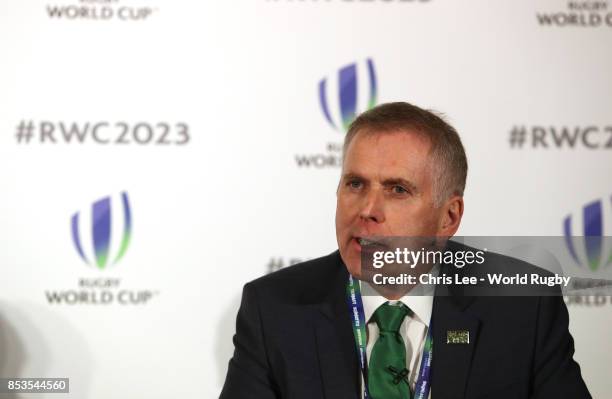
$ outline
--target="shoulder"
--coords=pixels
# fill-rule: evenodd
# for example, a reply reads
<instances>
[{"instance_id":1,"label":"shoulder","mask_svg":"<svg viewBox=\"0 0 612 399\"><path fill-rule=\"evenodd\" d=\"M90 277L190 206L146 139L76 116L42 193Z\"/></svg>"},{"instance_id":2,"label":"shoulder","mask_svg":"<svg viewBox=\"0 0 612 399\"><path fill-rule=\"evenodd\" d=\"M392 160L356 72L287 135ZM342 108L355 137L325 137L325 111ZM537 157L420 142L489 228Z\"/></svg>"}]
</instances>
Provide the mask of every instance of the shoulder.
<instances>
[{"instance_id":1,"label":"shoulder","mask_svg":"<svg viewBox=\"0 0 612 399\"><path fill-rule=\"evenodd\" d=\"M493 272L506 274L507 273L532 274L530 273L546 276L553 275L550 271L514 257L476 248L453 241L448 241L448 249L454 252L469 252L474 253L479 252L483 252L483 256L484 262L480 263L473 263L461 269L462 273L473 274L489 273Z\"/></svg>"},{"instance_id":2,"label":"shoulder","mask_svg":"<svg viewBox=\"0 0 612 399\"><path fill-rule=\"evenodd\" d=\"M556 281L556 274L545 268L554 269L554 265L547 264L541 265L535 265L515 257L475 248L454 242L449 242L449 249L455 252L481 252L483 261L466 264L462 267L446 265L446 272L456 273L461 276L476 277L479 283L471 293L476 294L498 296L535 296L548 295L559 296L561 292L559 285L550 285L549 282Z\"/></svg>"}]
</instances>

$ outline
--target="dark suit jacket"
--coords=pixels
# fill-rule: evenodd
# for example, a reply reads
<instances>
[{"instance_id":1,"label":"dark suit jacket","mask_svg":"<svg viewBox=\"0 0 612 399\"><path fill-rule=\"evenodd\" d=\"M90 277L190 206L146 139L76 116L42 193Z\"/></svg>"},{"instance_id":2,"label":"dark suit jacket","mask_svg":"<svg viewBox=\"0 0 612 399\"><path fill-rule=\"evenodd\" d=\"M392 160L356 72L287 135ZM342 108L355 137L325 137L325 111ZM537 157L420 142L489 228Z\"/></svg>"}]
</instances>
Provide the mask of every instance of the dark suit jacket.
<instances>
[{"instance_id":1,"label":"dark suit jacket","mask_svg":"<svg viewBox=\"0 0 612 399\"><path fill-rule=\"evenodd\" d=\"M337 250L330 255L287 268L258 279L245 285L234 338L235 350L221 395L221 399L262 398L298 398L357 399L360 394L360 373L345 292L348 273ZM433 339L432 384L431 399L517 399L521 398L544 399L582 399L591 397L582 379L579 366L573 359L574 347L568 328L568 312L561 296L499 296L470 297L451 290L448 295L435 296L432 313ZM469 330L470 344L450 344L446 342L447 330ZM512 270L533 270L533 266L498 254L500 263ZM459 269L451 267L441 272L452 273L466 273L469 268Z\"/></svg>"}]
</instances>

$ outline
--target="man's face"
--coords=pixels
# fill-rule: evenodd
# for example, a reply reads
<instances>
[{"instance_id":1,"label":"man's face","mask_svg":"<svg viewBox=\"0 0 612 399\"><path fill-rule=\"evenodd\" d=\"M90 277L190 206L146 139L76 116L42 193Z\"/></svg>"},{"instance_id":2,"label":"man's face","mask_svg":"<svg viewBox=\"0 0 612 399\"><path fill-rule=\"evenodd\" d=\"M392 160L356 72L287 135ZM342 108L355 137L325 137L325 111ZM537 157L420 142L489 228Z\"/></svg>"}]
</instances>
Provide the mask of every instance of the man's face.
<instances>
[{"instance_id":1,"label":"man's face","mask_svg":"<svg viewBox=\"0 0 612 399\"><path fill-rule=\"evenodd\" d=\"M444 211L444 207L435 208L434 201L433 181L431 162L429 155L430 143L428 139L413 132L396 131L387 133L373 134L357 133L346 150L341 178L337 193L336 226L336 235L341 256L350 273L356 277L361 276L361 251L360 238L379 236L433 237L443 233L441 224Z\"/></svg>"}]
</instances>

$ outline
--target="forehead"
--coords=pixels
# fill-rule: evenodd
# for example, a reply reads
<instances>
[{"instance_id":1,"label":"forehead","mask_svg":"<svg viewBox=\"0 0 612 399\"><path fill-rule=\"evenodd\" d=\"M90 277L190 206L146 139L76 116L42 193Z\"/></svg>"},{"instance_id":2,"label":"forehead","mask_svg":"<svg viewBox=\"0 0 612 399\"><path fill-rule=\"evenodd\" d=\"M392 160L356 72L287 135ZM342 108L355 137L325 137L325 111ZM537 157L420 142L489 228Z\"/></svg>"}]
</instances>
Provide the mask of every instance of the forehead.
<instances>
[{"instance_id":1,"label":"forehead","mask_svg":"<svg viewBox=\"0 0 612 399\"><path fill-rule=\"evenodd\" d=\"M429 139L419 132L411 131L391 131L389 132L359 132L354 136L346 150L343 167L343 173L357 173L365 176L378 175L382 178L405 177L413 179L417 176L421 176L429 170L430 162L429 152L431 145Z\"/></svg>"}]
</instances>

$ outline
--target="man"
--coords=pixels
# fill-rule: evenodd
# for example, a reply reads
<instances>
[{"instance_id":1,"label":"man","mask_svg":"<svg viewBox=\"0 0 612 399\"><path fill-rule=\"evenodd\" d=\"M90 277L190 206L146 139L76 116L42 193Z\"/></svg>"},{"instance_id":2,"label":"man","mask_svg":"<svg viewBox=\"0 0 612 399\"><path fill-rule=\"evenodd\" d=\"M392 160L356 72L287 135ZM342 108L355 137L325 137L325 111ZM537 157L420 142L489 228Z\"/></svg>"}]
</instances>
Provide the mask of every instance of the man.
<instances>
[{"instance_id":1,"label":"man","mask_svg":"<svg viewBox=\"0 0 612 399\"><path fill-rule=\"evenodd\" d=\"M411 296L409 292L377 291L385 295L354 296L368 284L355 279L365 279L361 256L374 237L452 237L459 227L464 209L463 194L467 172L467 161L461 141L455 130L435 114L406 103L392 103L379 106L359 116L352 124L345 139L342 173L337 192L336 233L339 250L329 255L273 273L245 285L236 325L235 346L221 398L357 398L366 396L375 399L430 397L436 399L474 398L591 398L573 356L573 341L568 330L568 314L561 296L529 297L472 297L452 289L445 295ZM502 263L514 270L532 267L505 257ZM469 270L450 267L441 272L469 274ZM441 273L438 264L431 274Z\"/></svg>"}]
</instances>

